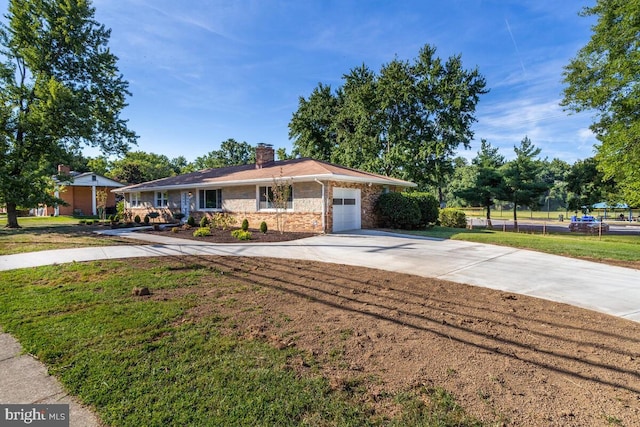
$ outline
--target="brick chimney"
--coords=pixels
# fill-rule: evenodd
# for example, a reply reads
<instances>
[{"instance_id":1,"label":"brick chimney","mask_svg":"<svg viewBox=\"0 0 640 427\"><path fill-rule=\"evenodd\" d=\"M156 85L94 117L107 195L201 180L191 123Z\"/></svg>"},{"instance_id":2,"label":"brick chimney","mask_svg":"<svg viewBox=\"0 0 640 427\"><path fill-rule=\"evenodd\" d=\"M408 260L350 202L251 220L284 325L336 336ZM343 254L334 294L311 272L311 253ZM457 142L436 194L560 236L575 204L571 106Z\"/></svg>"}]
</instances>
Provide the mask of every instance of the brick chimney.
<instances>
[{"instance_id":1,"label":"brick chimney","mask_svg":"<svg viewBox=\"0 0 640 427\"><path fill-rule=\"evenodd\" d=\"M70 173L70 167L65 165L60 164L59 166L58 164L58 175L69 175Z\"/></svg>"},{"instance_id":2,"label":"brick chimney","mask_svg":"<svg viewBox=\"0 0 640 427\"><path fill-rule=\"evenodd\" d=\"M271 144L259 143L255 149L256 153L256 169L260 169L264 166L268 164L273 162L275 158L275 152Z\"/></svg>"}]
</instances>

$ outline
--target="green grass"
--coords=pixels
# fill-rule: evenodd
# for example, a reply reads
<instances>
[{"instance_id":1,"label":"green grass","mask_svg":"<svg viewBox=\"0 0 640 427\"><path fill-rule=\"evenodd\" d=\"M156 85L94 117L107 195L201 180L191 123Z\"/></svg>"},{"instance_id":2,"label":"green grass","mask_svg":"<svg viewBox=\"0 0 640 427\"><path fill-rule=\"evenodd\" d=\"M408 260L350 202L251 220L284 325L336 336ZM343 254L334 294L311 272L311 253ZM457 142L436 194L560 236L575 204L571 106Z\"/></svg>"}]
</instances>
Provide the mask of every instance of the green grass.
<instances>
[{"instance_id":1,"label":"green grass","mask_svg":"<svg viewBox=\"0 0 640 427\"><path fill-rule=\"evenodd\" d=\"M301 376L289 367L290 357L300 357L300 351L293 348L277 349L259 340L247 340L222 334L225 319L213 310L195 319L189 313L201 302L197 292L185 292L206 284L206 289L219 288L220 298L233 292L234 283L213 266L169 259L151 259L131 261L103 261L0 272L0 326L20 341L26 352L36 355L63 384L69 392L94 408L105 423L116 426L213 425L237 426L252 425L391 425L476 426L478 422L467 417L446 393L423 390L404 395L397 402L402 409L400 413L388 416L372 413L359 386L338 390L330 388L327 380L318 376ZM131 296L132 287L148 287L154 296L143 298Z\"/></svg>"},{"instance_id":2,"label":"green grass","mask_svg":"<svg viewBox=\"0 0 640 427\"><path fill-rule=\"evenodd\" d=\"M70 217L28 217L19 219L20 229L0 228L0 255L6 255L56 249L60 249L80 247L140 244L139 242L111 236L99 236L91 231L98 229L94 226L78 225L80 220Z\"/></svg>"},{"instance_id":3,"label":"green grass","mask_svg":"<svg viewBox=\"0 0 640 427\"><path fill-rule=\"evenodd\" d=\"M609 235L605 234L602 236L567 233L546 235L508 232L493 230L477 229L469 230L438 227L424 231L408 231L404 233L429 237L458 240L499 245L534 250L559 255L578 258L587 258L605 261L609 260L616 261L626 261L633 262L640 261L640 239L636 236Z\"/></svg>"},{"instance_id":4,"label":"green grass","mask_svg":"<svg viewBox=\"0 0 640 427\"><path fill-rule=\"evenodd\" d=\"M22 227L28 228L35 227L44 227L60 225L71 225L78 224L79 220L80 219L68 216L61 216L55 217L46 216L42 217L18 217L18 224ZM0 223L6 226L6 215L0 215Z\"/></svg>"}]
</instances>

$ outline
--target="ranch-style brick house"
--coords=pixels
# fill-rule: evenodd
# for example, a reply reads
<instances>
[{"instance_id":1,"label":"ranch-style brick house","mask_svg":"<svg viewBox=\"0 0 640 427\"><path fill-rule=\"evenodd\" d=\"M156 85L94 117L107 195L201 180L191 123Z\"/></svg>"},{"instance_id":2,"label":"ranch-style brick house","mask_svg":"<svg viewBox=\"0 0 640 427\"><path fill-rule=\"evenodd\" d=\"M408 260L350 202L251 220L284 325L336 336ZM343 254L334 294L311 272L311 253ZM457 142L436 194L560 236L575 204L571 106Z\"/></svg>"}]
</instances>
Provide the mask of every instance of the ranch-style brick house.
<instances>
[{"instance_id":1,"label":"ranch-style brick house","mask_svg":"<svg viewBox=\"0 0 640 427\"><path fill-rule=\"evenodd\" d=\"M186 174L118 188L111 191L124 195L126 211L143 218L147 213L158 212L157 221L163 221L178 213L184 214L183 222L189 215L198 221L203 217L221 212L234 216L239 223L246 218L252 228L257 228L264 220L270 229L276 229L276 212L272 200L272 188L276 182L290 183L291 188L286 211L286 231L328 233L355 229L376 227L374 206L378 196L384 192L401 190L408 187L415 187L414 183L345 167L309 158L303 158L274 162L274 149L268 144L259 144L256 148L256 164L208 169Z\"/></svg>"}]
</instances>

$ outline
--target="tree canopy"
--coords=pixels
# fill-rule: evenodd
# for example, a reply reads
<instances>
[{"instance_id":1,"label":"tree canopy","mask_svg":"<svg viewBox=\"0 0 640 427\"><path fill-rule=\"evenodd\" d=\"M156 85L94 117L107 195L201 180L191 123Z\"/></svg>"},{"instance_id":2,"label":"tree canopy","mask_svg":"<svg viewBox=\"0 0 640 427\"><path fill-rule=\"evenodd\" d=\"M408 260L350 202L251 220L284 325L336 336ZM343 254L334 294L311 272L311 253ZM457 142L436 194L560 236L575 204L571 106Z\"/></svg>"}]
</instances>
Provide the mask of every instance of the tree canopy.
<instances>
[{"instance_id":1,"label":"tree canopy","mask_svg":"<svg viewBox=\"0 0 640 427\"><path fill-rule=\"evenodd\" d=\"M491 228L491 207L496 199L506 199L504 176L500 172L500 168L504 165L505 161L504 156L499 154L498 148L493 147L485 139L481 139L481 147L477 155L471 162L475 168L475 177L466 188L464 188L455 194L471 203L486 208L487 227Z\"/></svg>"},{"instance_id":2,"label":"tree canopy","mask_svg":"<svg viewBox=\"0 0 640 427\"><path fill-rule=\"evenodd\" d=\"M135 184L176 175L181 171L176 172L174 165L170 159L166 156L153 153L148 153L141 151L133 151L127 153L123 158L115 160L109 163L109 170L106 175L118 181L129 184Z\"/></svg>"},{"instance_id":3,"label":"tree canopy","mask_svg":"<svg viewBox=\"0 0 640 427\"><path fill-rule=\"evenodd\" d=\"M599 141L598 152L596 158L599 166L608 178L615 178L622 190L624 200L630 205L640 205L640 20L640 0L598 0L594 6L584 8L580 14L585 17L597 17L597 22L592 28L593 32L590 41L580 49L576 56L565 68L564 80L567 85L564 91L563 105L573 111L591 110L596 114L591 128Z\"/></svg>"},{"instance_id":4,"label":"tree canopy","mask_svg":"<svg viewBox=\"0 0 640 427\"><path fill-rule=\"evenodd\" d=\"M196 158L194 162L188 166L188 170L195 171L205 169L248 164L255 161L255 148L246 142L237 142L235 139L231 138L222 142L219 150L214 150L200 157Z\"/></svg>"},{"instance_id":5,"label":"tree canopy","mask_svg":"<svg viewBox=\"0 0 640 427\"><path fill-rule=\"evenodd\" d=\"M364 64L351 70L343 76L343 84L333 92L330 86L320 83L307 99L302 97L289 125L290 136L294 141L294 151L300 155L329 161L385 175L413 181L422 187L433 186L440 189L453 170L452 164L454 152L461 146L468 147L473 135L471 126L476 119L474 115L479 96L487 92L485 79L477 69L468 70L463 68L461 56L453 56L444 61L437 57L435 46L425 45L413 61L404 61L396 58L381 67L380 73L376 73ZM444 198L440 190L440 202Z\"/></svg>"},{"instance_id":6,"label":"tree canopy","mask_svg":"<svg viewBox=\"0 0 640 427\"><path fill-rule=\"evenodd\" d=\"M542 170L542 165L537 157L540 153L540 148L536 148L527 136L521 142L519 146L514 146L514 151L516 155L515 159L505 164L502 168L502 174L504 178L504 184L505 199L513 203L513 219L517 224L517 209L518 205L524 205L531 208L537 207L540 196L546 192L550 185L540 179L540 173Z\"/></svg>"},{"instance_id":7,"label":"tree canopy","mask_svg":"<svg viewBox=\"0 0 640 427\"><path fill-rule=\"evenodd\" d=\"M129 95L128 84L119 72L116 63L117 59L108 49L110 31L94 20L95 10L87 0L10 0L6 18L8 23L0 25L0 203L6 205L8 216L7 227L18 227L17 207L34 207L41 203L51 203L56 201L51 194L50 179L56 164L69 153L87 145L100 148L104 153L123 153L136 141L136 137L120 114Z\"/></svg>"}]
</instances>

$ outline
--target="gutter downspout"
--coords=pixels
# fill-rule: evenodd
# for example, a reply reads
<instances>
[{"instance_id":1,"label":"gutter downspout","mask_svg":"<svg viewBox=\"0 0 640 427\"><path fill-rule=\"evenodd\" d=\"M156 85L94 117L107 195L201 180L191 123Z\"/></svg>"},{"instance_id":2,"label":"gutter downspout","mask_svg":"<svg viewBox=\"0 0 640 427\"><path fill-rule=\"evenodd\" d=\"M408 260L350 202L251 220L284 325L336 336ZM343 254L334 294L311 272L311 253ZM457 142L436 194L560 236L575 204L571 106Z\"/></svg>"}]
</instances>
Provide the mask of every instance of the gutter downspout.
<instances>
[{"instance_id":1,"label":"gutter downspout","mask_svg":"<svg viewBox=\"0 0 640 427\"><path fill-rule=\"evenodd\" d=\"M326 212L325 191L325 184L320 181L317 178L313 180L322 186L322 225L323 233L326 233L326 223L325 225L326 219Z\"/></svg>"}]
</instances>

